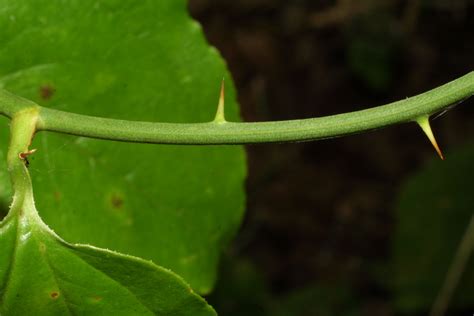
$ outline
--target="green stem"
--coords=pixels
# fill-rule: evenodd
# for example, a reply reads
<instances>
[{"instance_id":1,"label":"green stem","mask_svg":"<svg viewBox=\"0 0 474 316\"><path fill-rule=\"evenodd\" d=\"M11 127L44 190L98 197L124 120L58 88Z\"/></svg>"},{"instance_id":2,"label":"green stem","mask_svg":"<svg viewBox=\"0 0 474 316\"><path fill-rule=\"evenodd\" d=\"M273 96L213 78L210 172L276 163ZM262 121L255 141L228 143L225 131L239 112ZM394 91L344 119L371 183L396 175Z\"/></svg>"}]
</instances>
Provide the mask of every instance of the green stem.
<instances>
[{"instance_id":1,"label":"green stem","mask_svg":"<svg viewBox=\"0 0 474 316\"><path fill-rule=\"evenodd\" d=\"M184 124L143 122L109 119L69 113L40 107L37 130L58 132L87 137L132 142L172 144L237 144L305 141L322 139L342 136L379 128L394 124L415 121L420 117L436 113L474 94L474 71L442 86L414 97L369 109L336 115L309 119L269 122L247 123L225 122L216 122ZM12 99L11 95L6 101L4 91L0 95L0 107L6 108L0 112L10 117L18 108L31 107L31 102L18 106L18 99L14 99L15 103L13 107L8 104Z\"/></svg>"},{"instance_id":2,"label":"green stem","mask_svg":"<svg viewBox=\"0 0 474 316\"><path fill-rule=\"evenodd\" d=\"M10 143L7 155L7 164L11 179L14 192L12 205L8 217L23 215L29 208L24 205L25 200L33 202L31 181L26 164L27 155L31 153L28 149L35 132L38 115L38 109L34 107L21 110L14 114L12 118ZM27 214L30 215L36 216L36 214Z\"/></svg>"}]
</instances>

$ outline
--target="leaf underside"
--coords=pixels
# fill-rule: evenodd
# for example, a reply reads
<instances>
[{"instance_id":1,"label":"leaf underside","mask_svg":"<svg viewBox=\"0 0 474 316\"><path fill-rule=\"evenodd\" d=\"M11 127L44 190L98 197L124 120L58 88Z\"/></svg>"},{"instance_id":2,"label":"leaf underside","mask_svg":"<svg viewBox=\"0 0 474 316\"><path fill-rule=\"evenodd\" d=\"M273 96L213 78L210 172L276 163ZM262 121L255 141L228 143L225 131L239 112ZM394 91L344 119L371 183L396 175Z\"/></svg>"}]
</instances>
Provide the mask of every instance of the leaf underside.
<instances>
[{"instance_id":1,"label":"leaf underside","mask_svg":"<svg viewBox=\"0 0 474 316\"><path fill-rule=\"evenodd\" d=\"M187 315L216 315L212 308L189 287L180 277L169 271L144 260L89 246L68 244L55 235L38 217L32 200L22 203L19 211L14 210L0 225L0 314L5 316L16 315Z\"/></svg>"}]
</instances>

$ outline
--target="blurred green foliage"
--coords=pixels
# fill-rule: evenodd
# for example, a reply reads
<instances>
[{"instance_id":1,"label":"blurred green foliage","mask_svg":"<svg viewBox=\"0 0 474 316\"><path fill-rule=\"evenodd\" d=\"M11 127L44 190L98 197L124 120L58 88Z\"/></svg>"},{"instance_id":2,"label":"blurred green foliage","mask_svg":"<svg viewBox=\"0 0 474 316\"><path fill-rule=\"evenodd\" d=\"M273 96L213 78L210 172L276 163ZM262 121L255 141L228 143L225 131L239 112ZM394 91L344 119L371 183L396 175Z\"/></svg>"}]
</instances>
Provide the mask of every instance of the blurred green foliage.
<instances>
[{"instance_id":1,"label":"blurred green foliage","mask_svg":"<svg viewBox=\"0 0 474 316\"><path fill-rule=\"evenodd\" d=\"M389 14L385 12L374 12L372 14L361 16L352 23L347 33L347 48L346 55L348 67L367 87L375 92L386 92L391 84L393 79L396 60L396 55L399 48L399 38L395 32L391 29L391 23L393 23L393 17Z\"/></svg>"},{"instance_id":2,"label":"blurred green foliage","mask_svg":"<svg viewBox=\"0 0 474 316\"><path fill-rule=\"evenodd\" d=\"M232 316L309 316L329 316L338 315L355 316L360 315L355 294L349 285L341 282L331 283L320 283L282 294L276 294L271 291L262 274L249 260L241 258L228 258L224 264L216 290L208 299L210 303L221 315Z\"/></svg>"},{"instance_id":3,"label":"blurred green foliage","mask_svg":"<svg viewBox=\"0 0 474 316\"><path fill-rule=\"evenodd\" d=\"M400 193L397 209L397 221L395 234L393 242L394 272L393 288L395 297L395 306L398 311L408 314L430 310L445 279L449 267L463 235L474 211L473 177L474 173L474 143L447 154L446 161L434 159L420 171L407 180ZM457 309L465 309L474 308L474 262L471 258L449 307Z\"/></svg>"}]
</instances>

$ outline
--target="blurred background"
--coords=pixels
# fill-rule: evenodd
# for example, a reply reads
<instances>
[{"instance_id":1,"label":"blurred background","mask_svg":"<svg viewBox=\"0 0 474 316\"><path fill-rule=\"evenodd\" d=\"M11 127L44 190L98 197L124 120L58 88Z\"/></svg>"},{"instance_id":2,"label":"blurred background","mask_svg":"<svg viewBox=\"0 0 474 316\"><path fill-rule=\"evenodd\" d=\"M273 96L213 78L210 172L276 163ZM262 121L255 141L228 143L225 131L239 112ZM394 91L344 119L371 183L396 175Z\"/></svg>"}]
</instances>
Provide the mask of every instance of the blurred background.
<instances>
[{"instance_id":1,"label":"blurred background","mask_svg":"<svg viewBox=\"0 0 474 316\"><path fill-rule=\"evenodd\" d=\"M228 249L221 267L220 280L215 292L208 299L221 315L428 315L436 300L440 306L449 301L448 315L472 315L474 311L474 261L464 254L466 265L455 268L460 275L460 281L452 283L452 298L447 291L438 297L474 210L473 184L474 168L474 99L471 98L431 123L447 159L442 163L417 125L407 124L339 139L307 143L248 146L247 216L233 246ZM217 47L227 62L236 84L243 119L248 122L316 117L361 109L394 101L423 92L474 70L474 1L470 0L202 0L189 0L189 11L200 22L210 43Z\"/></svg>"}]
</instances>

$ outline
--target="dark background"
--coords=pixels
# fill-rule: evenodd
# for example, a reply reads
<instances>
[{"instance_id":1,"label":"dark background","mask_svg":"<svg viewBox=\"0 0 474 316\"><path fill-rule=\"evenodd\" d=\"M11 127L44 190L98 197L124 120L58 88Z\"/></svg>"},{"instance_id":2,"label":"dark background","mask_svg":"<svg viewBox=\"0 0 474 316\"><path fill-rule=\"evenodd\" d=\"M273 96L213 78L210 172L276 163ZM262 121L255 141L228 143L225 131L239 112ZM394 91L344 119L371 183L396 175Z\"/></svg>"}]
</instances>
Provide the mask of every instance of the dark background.
<instances>
[{"instance_id":1,"label":"dark background","mask_svg":"<svg viewBox=\"0 0 474 316\"><path fill-rule=\"evenodd\" d=\"M247 215L242 227L222 266L221 279L215 293L209 299L221 315L400 315L393 301L394 293L388 283L389 276L375 272L392 261L392 243L397 222L395 210L400 187L405 181L437 156L428 141L415 124L406 124L345 138L307 143L248 146ZM474 3L467 0L400 1L335 0L280 0L189 0L190 13L202 24L209 42L217 47L227 62L236 84L243 120L248 121L262 121L316 117L361 109L390 102L423 92L474 70ZM471 98L431 124L449 161L450 151L463 146L474 138L474 103ZM474 309L453 307L453 315L471 315ZM426 315L430 306L424 310L410 311L410 315Z\"/></svg>"}]
</instances>

